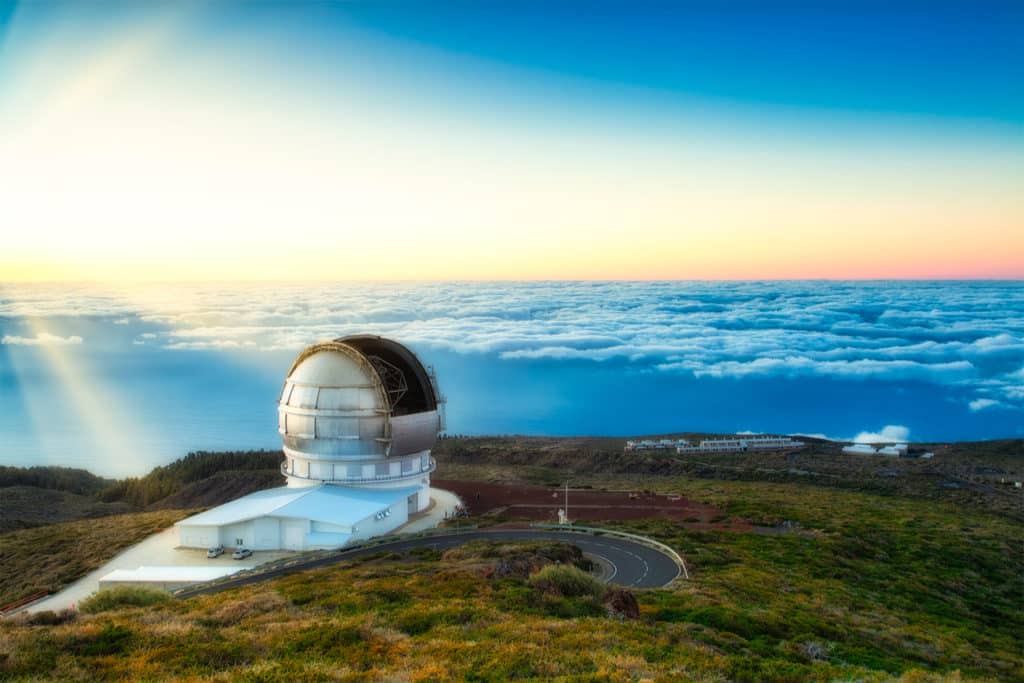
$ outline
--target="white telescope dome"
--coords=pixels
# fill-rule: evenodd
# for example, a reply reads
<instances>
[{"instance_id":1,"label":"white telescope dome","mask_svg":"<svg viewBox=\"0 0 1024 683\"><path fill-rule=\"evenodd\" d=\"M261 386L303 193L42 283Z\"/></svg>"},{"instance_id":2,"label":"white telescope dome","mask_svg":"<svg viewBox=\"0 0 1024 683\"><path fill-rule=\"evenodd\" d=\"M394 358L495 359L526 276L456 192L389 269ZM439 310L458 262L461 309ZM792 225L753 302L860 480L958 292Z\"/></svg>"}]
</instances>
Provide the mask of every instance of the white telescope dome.
<instances>
[{"instance_id":1,"label":"white telescope dome","mask_svg":"<svg viewBox=\"0 0 1024 683\"><path fill-rule=\"evenodd\" d=\"M279 424L286 460L282 468L290 486L329 484L365 487L398 487L429 483L429 473L435 467L429 455L441 428L440 398L433 377L412 352L398 342L374 336L351 336L310 346L299 354L287 375L279 402Z\"/></svg>"}]
</instances>

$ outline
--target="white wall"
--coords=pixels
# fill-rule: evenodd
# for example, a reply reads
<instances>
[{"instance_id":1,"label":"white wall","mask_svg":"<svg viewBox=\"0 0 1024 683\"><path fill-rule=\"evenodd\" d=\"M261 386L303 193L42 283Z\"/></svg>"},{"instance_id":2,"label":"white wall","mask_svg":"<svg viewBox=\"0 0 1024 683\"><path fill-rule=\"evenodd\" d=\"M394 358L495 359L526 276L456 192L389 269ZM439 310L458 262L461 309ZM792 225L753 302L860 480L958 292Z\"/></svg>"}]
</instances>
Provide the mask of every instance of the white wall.
<instances>
[{"instance_id":1,"label":"white wall","mask_svg":"<svg viewBox=\"0 0 1024 683\"><path fill-rule=\"evenodd\" d=\"M309 520L301 519L288 519L284 518L279 520L280 528L280 540L282 549L295 550L299 550L304 549L306 542L306 536L309 531L310 524Z\"/></svg>"},{"instance_id":2,"label":"white wall","mask_svg":"<svg viewBox=\"0 0 1024 683\"><path fill-rule=\"evenodd\" d=\"M208 548L219 544L219 531L218 527L204 526L193 526L179 525L179 545L184 547L195 548Z\"/></svg>"},{"instance_id":3,"label":"white wall","mask_svg":"<svg viewBox=\"0 0 1024 683\"><path fill-rule=\"evenodd\" d=\"M277 549L281 547L280 524L278 519L270 517L261 517L253 520L254 540L251 549Z\"/></svg>"},{"instance_id":4,"label":"white wall","mask_svg":"<svg viewBox=\"0 0 1024 683\"><path fill-rule=\"evenodd\" d=\"M229 548L237 546L237 539L242 539L242 546L256 550L284 549L293 550L304 550L313 545L307 535L314 533L338 534L339 542L363 540L376 536L387 535L408 521L408 505L406 499L402 498L391 506L391 515L378 520L373 514L349 527L303 519L268 517L261 517L234 524L222 526L179 525L179 544L184 547L197 548L207 548L219 544ZM429 483L424 483L418 494L418 507L421 512L429 505Z\"/></svg>"},{"instance_id":5,"label":"white wall","mask_svg":"<svg viewBox=\"0 0 1024 683\"><path fill-rule=\"evenodd\" d=\"M220 544L226 547L236 547L240 545L245 547L252 548L255 542L254 524L252 520L244 522L219 527L219 539ZM241 544L237 543L240 538Z\"/></svg>"},{"instance_id":6,"label":"white wall","mask_svg":"<svg viewBox=\"0 0 1024 683\"><path fill-rule=\"evenodd\" d=\"M364 519L352 526L351 541L364 540L376 536L387 535L408 521L407 506L406 501L402 499L391 506L391 515L378 521L373 515Z\"/></svg>"}]
</instances>

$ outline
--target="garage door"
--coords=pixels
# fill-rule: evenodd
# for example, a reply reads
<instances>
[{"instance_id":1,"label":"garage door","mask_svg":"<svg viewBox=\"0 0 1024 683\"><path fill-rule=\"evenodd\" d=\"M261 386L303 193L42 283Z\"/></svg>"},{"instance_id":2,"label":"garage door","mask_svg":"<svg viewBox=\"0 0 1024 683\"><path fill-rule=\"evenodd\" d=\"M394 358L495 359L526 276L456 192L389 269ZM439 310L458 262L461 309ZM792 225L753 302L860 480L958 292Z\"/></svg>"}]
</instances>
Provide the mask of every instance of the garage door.
<instances>
[{"instance_id":1,"label":"garage door","mask_svg":"<svg viewBox=\"0 0 1024 683\"><path fill-rule=\"evenodd\" d=\"M285 524L284 531L284 548L290 550L302 550L304 542L305 531L301 523Z\"/></svg>"}]
</instances>

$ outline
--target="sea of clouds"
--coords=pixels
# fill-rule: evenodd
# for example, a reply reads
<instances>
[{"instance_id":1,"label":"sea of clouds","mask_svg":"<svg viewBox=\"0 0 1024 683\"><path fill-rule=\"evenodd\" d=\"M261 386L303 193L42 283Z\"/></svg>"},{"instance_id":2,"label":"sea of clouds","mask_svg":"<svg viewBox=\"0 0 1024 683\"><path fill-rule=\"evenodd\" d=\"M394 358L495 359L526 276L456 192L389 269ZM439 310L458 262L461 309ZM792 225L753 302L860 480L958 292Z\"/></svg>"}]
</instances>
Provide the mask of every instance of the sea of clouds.
<instances>
[{"instance_id":1,"label":"sea of clouds","mask_svg":"<svg viewBox=\"0 0 1024 683\"><path fill-rule=\"evenodd\" d=\"M170 351L297 350L314 341L365 331L394 337L419 349L442 349L462 354L492 354L503 360L523 359L622 363L632 371L689 375L697 378L812 377L893 382L913 381L967 388L968 411L1024 410L1024 283L1016 282L540 282L524 283L390 283L194 285L119 287L36 285L4 285L0 291L0 317L7 319L3 345L90 344L85 332L17 329L18 321L103 317L138 331L131 343L154 346Z\"/></svg>"}]
</instances>

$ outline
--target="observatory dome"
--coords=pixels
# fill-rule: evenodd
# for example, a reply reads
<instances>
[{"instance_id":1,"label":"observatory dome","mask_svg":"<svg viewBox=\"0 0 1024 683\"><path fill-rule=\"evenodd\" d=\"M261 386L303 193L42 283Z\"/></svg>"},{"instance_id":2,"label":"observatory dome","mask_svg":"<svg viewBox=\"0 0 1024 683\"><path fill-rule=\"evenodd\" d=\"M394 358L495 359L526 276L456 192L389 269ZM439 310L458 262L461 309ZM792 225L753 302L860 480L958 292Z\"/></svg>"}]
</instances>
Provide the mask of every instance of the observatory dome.
<instances>
[{"instance_id":1,"label":"observatory dome","mask_svg":"<svg viewBox=\"0 0 1024 683\"><path fill-rule=\"evenodd\" d=\"M435 467L429 455L442 425L439 396L434 378L411 350L392 340L374 336L351 336L313 345L300 352L288 373L279 402L279 428L287 461L281 466L290 486L329 484L375 488L420 485L429 486L429 473Z\"/></svg>"}]
</instances>

